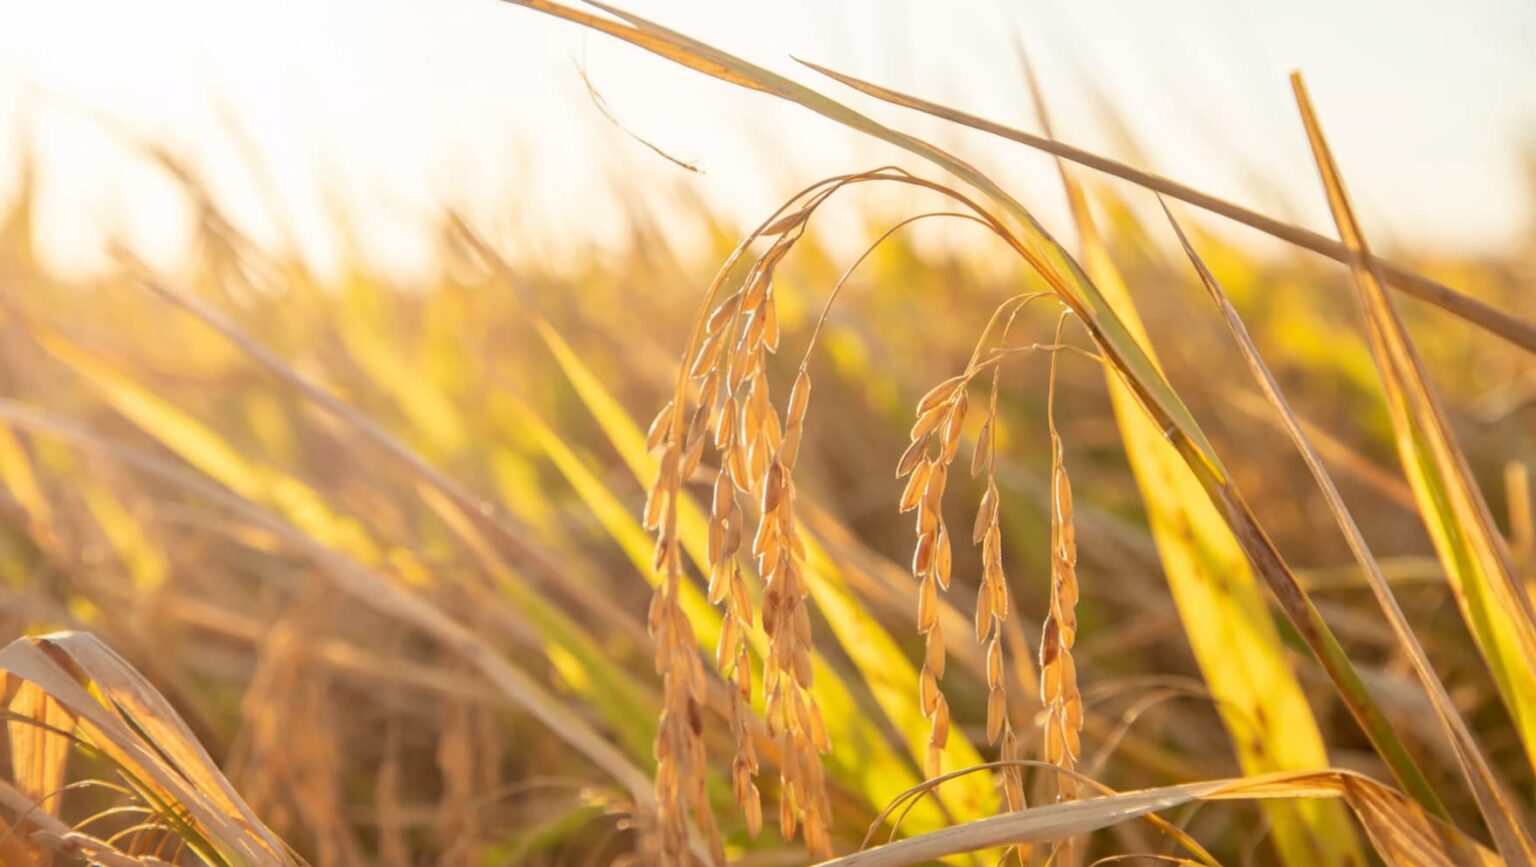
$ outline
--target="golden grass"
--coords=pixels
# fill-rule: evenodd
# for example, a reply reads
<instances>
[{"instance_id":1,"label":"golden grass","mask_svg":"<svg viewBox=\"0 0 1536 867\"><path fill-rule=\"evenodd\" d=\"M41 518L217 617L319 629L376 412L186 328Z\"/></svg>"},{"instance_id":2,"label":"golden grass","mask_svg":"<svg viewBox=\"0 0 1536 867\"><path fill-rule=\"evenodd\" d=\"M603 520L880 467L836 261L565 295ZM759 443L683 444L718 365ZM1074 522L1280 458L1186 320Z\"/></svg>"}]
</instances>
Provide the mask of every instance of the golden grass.
<instances>
[{"instance_id":1,"label":"golden grass","mask_svg":"<svg viewBox=\"0 0 1536 867\"><path fill-rule=\"evenodd\" d=\"M1351 330L1343 276L1296 257L1269 262L1175 221L1182 259L1163 259L1123 198L1062 172L1080 243L1073 255L980 168L807 88L635 16L528 0L519 4L596 28L696 70L795 103L904 149L947 173L941 179L890 166L812 183L740 239L719 231L705 260L672 257L640 215L634 248L578 273L503 257L461 218L443 220L444 273L428 287L397 287L354 260L336 281L243 239L188 168L153 152L199 208L203 260L172 278L117 250L118 272L86 286L63 285L34 260L26 190L0 231L0 378L0 621L12 641L0 654L7 741L0 793L0 859L7 865L562 863L1106 863L1135 856L1164 863L1362 864L1368 848L1386 864L1529 864L1531 601L1531 505L1519 459L1535 447L1519 408L1531 326L1513 314L1522 262L1384 261L1368 249L1303 89L1297 95L1342 239L1338 243L1068 145L828 72L861 92L1021 142L1351 264L1364 327ZM941 208L871 218L870 244L848 264L830 254L818 214L872 184L897 186ZM997 240L995 262L934 254L907 234L940 219ZM1471 395L1494 387L1515 415L1477 426ZM1489 502L1503 481L1509 544ZM1444 309L1398 307L1390 285ZM1427 579L1396 581L1392 564L1411 561ZM1408 485L1381 464L1396 451ZM681 275L706 291L671 291Z\"/></svg>"}]
</instances>

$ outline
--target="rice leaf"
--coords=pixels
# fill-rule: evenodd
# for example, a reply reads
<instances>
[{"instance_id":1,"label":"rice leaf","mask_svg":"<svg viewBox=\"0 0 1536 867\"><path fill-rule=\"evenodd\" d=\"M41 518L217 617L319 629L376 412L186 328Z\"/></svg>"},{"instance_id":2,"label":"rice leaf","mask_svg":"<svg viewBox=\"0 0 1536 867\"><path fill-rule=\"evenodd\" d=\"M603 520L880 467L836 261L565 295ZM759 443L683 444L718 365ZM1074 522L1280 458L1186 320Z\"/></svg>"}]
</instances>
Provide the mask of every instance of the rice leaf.
<instances>
[{"instance_id":1,"label":"rice leaf","mask_svg":"<svg viewBox=\"0 0 1536 867\"><path fill-rule=\"evenodd\" d=\"M1131 390L1113 371L1106 371L1107 384L1121 435L1148 514L1148 519L1187 637L1229 733L1243 771L1252 775L1327 766L1328 754L1307 700L1291 668L1247 557L1196 478L1137 403ZM1274 842L1284 862L1295 867L1315 864L1348 865L1361 863L1362 854L1344 811L1333 803L1304 802L1265 804L1274 828ZM1155 362L1156 356L1126 285L1096 227L1085 192L1064 161L1056 159L1078 233L1084 267ZM1025 70L1043 130L1052 135L1046 105L1026 59Z\"/></svg>"},{"instance_id":2,"label":"rice leaf","mask_svg":"<svg viewBox=\"0 0 1536 867\"><path fill-rule=\"evenodd\" d=\"M998 136L1119 178L1161 194L1196 206L1339 262L1349 262L1348 248L1327 236L1269 217L1172 180L1049 138L1043 137L801 60L802 64L867 95ZM1408 294L1435 305L1530 352L1536 352L1536 324L1517 317L1395 263L1375 257L1374 261L1389 284Z\"/></svg>"},{"instance_id":3,"label":"rice leaf","mask_svg":"<svg viewBox=\"0 0 1536 867\"><path fill-rule=\"evenodd\" d=\"M910 838L824 862L819 867L908 867L958 853L1011 844L1051 842L1103 829L1136 818L1199 801L1342 798L1355 813L1384 861L1393 867L1494 867L1502 863L1494 854L1457 829L1433 817L1399 793L1368 778L1347 771L1325 770L1310 772L1292 772L1184 784L1061 803L1004 814Z\"/></svg>"},{"instance_id":4,"label":"rice leaf","mask_svg":"<svg viewBox=\"0 0 1536 867\"><path fill-rule=\"evenodd\" d=\"M292 865L298 863L241 799L168 702L130 666L93 636L83 633L56 633L42 637L18 639L0 651L0 670L44 693L78 723L81 738L113 761L138 791L198 853L216 865ZM64 720L59 714L49 714L45 719Z\"/></svg>"},{"instance_id":5,"label":"rice leaf","mask_svg":"<svg viewBox=\"0 0 1536 867\"><path fill-rule=\"evenodd\" d=\"M1528 757L1536 762L1536 618L1529 598L1516 579L1505 542L1496 527L1417 352L1387 294L1300 75L1293 72L1292 85L1334 218L1345 246L1350 250L1352 269L1365 317L1368 339L1380 373L1401 460L1461 611L1521 736ZM1492 826L1504 857L1514 860L1518 850L1527 862L1534 855L1517 820Z\"/></svg>"},{"instance_id":6,"label":"rice leaf","mask_svg":"<svg viewBox=\"0 0 1536 867\"><path fill-rule=\"evenodd\" d=\"M1278 414L1318 484L1364 575L1427 695L1484 818L1502 852L1508 846L1521 853L1514 859L1505 851L1506 861L1529 860L1531 843L1518 812L1450 698L1395 597L1389 583L1322 462L1248 334L1247 329L1175 219L1164 207L1182 246L1233 335L1257 383Z\"/></svg>"}]
</instances>

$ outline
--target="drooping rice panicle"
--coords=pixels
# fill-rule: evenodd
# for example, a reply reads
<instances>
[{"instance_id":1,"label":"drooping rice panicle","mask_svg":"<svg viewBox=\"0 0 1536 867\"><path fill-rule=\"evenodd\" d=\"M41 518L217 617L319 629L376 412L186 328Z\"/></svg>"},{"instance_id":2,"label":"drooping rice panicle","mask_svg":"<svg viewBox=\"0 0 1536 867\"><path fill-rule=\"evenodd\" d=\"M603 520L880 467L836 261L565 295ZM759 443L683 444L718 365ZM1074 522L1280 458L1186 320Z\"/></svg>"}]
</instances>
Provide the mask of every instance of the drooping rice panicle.
<instances>
[{"instance_id":1,"label":"drooping rice panicle","mask_svg":"<svg viewBox=\"0 0 1536 867\"><path fill-rule=\"evenodd\" d=\"M1078 597L1076 570L1077 554L1070 482L1064 462L1063 442L1056 426L1054 417L1057 354L1052 352L1047 399L1047 418L1051 447L1050 502L1051 536L1051 585L1049 611L1044 622L1040 654L1041 698L1045 711L1043 744L1045 760L1069 771L1073 770L1081 753L1080 733L1082 728L1083 707L1078 688L1072 649L1078 629L1075 610ZM1077 782L1070 774L1058 774L1057 790L1062 801L1076 798ZM1067 313L1063 313L1056 330L1056 343L1060 344Z\"/></svg>"},{"instance_id":2,"label":"drooping rice panicle","mask_svg":"<svg viewBox=\"0 0 1536 867\"><path fill-rule=\"evenodd\" d=\"M761 617L768 644L763 673L764 714L769 735L777 739L780 751L780 828L787 839L803 828L807 849L819 855L830 854L830 814L820 756L831 748L819 708L810 693L812 644L804 569L805 554L794 512L795 489L792 476L808 406L810 379L803 366L792 389L782 422L772 404L765 359L779 347L780 332L773 278L775 269L803 233L805 221L829 191L821 190L797 211L790 205L755 235L774 237L767 251L752 265L741 288L714 306L705 317L697 350L687 361L689 412L679 478L685 480L698 468L707 445L720 455L709 517L708 598L725 609L716 655L717 666L732 685L730 719L737 752L731 771L732 789L753 836L762 828L761 795L754 779L760 767L750 727L752 671L746 638L753 628L754 608L739 560L744 553L751 556L764 583ZM753 527L741 498L756 508L757 520Z\"/></svg>"},{"instance_id":3,"label":"drooping rice panicle","mask_svg":"<svg viewBox=\"0 0 1536 867\"><path fill-rule=\"evenodd\" d=\"M958 448L969 403L966 387L988 364L982 361L982 352L999 321L1005 322L1000 339L1004 339L1021 309L1044 294L1034 292L1009 299L996 310L977 343L965 372L933 387L918 403L909 446L898 463L897 476L909 478L899 503L900 511L917 510L917 541L911 569L919 584L918 627L926 642L919 684L921 706L931 723L927 775L932 778L941 774L940 759L950 726L947 700L939 686L945 670L945 640L937 616L939 590L948 590L952 575L952 543L941 513L943 491ZM987 646L987 738L993 744L1001 738L1000 755L1005 760L1020 758L1019 745L1008 720L1001 624L1008 615L1008 589L1001 556L1001 533L998 521L993 438L996 429L997 365L991 364L994 374L991 397L972 461L972 473L988 470L988 489L980 505L972 539L983 548L983 566L975 617L977 641ZM1024 806L1022 772L1011 764L1002 771L1005 799L1012 810Z\"/></svg>"},{"instance_id":4,"label":"drooping rice panicle","mask_svg":"<svg viewBox=\"0 0 1536 867\"><path fill-rule=\"evenodd\" d=\"M971 466L972 476L986 475L986 489L979 506L973 530L973 544L983 545L983 578L977 606L978 636L982 634L983 602L988 616L986 644L988 703L987 729L989 742L999 743L999 759L1007 763L1000 772L1006 805L1011 812L1023 809L1026 804L1022 766L1015 763L1025 758L1009 717L1006 693L1006 672L1003 639L1004 622L1008 615L1008 589L1001 556L1000 497L997 481L996 458L999 419L998 412L1001 366L993 366L986 416L978 433ZM998 342L1004 344L1018 316L1027 304L1043 295L1018 295L998 308L987 330L1006 312ZM1019 851L1021 864L1028 861L1027 848Z\"/></svg>"}]
</instances>

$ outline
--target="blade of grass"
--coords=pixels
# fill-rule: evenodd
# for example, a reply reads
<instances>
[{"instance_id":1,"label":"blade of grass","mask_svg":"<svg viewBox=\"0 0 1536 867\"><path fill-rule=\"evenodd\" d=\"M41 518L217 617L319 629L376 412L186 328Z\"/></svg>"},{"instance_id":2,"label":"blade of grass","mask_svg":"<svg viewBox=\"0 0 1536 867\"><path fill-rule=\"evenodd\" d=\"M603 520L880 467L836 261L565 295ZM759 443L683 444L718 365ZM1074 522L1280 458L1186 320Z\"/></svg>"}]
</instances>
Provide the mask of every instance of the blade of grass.
<instances>
[{"instance_id":1,"label":"blade of grass","mask_svg":"<svg viewBox=\"0 0 1536 867\"><path fill-rule=\"evenodd\" d=\"M1350 254L1346 246L1321 234L1271 218L1161 176L1046 137L1039 136L817 65L800 59L804 65L867 95L995 135L1120 178L1211 212L1342 263L1349 262ZM1536 352L1536 325L1493 307L1391 261L1372 258L1387 282L1400 290L1474 324L1530 352Z\"/></svg>"},{"instance_id":2,"label":"blade of grass","mask_svg":"<svg viewBox=\"0 0 1536 867\"><path fill-rule=\"evenodd\" d=\"M365 275L353 275L348 281L348 292L339 302L343 308L334 318L336 332L346 347L350 359L367 373L369 381L391 396L410 422L410 429L420 444L418 449L439 460L455 455L462 450L466 437L465 426L452 404L432 382L420 358L407 357L397 335L388 333L378 321L382 289Z\"/></svg>"},{"instance_id":3,"label":"blade of grass","mask_svg":"<svg viewBox=\"0 0 1536 867\"><path fill-rule=\"evenodd\" d=\"M58 633L37 638L19 638L0 651L0 670L31 685L68 712L86 742L111 761L141 796L204 858L219 865L291 865L297 862L236 793L172 707L140 675L96 639L85 633ZM56 717L51 715L38 721L49 725Z\"/></svg>"},{"instance_id":4,"label":"blade of grass","mask_svg":"<svg viewBox=\"0 0 1536 867\"><path fill-rule=\"evenodd\" d=\"M1531 843L1516 809L1493 772L1471 732L1451 700L1394 595L1388 581L1322 461L1248 333L1241 319L1173 216L1163 205L1182 247L1239 346L1256 382L1279 416L1286 431L1307 464L1369 585L1427 695L1485 820L1507 862L1519 863L1504 846L1515 846L1520 859L1529 860Z\"/></svg>"},{"instance_id":5,"label":"blade of grass","mask_svg":"<svg viewBox=\"0 0 1536 867\"><path fill-rule=\"evenodd\" d=\"M906 839L821 863L820 867L909 867L948 855L1014 843L1046 843L1106 828L1132 819L1198 801L1342 798L1356 813L1383 859L1394 867L1492 867L1500 863L1497 857L1459 830L1428 815L1398 793L1370 779L1344 771L1323 770L1190 783L1055 804L1005 814Z\"/></svg>"},{"instance_id":6,"label":"blade of grass","mask_svg":"<svg viewBox=\"0 0 1536 867\"><path fill-rule=\"evenodd\" d=\"M1140 411L1130 387L1111 371L1105 371L1113 408L1185 632L1231 738L1241 766L1249 774L1327 767L1328 755L1308 702L1286 659L1284 649L1246 555L1192 473L1147 415ZM1360 864L1363 855L1345 813L1337 804L1318 802L1265 804L1281 859L1291 866ZM1084 191L1064 160L1056 160L1080 240L1082 261L1088 275L1108 297L1155 364L1157 359L1123 278L1100 237ZM1049 113L1031 66L1020 48L1025 76L1042 130L1052 136Z\"/></svg>"},{"instance_id":7,"label":"blade of grass","mask_svg":"<svg viewBox=\"0 0 1536 867\"><path fill-rule=\"evenodd\" d=\"M45 539L51 536L53 519L52 508L35 472L32 460L24 447L7 427L0 426L0 480L25 511L30 531L39 539Z\"/></svg>"},{"instance_id":8,"label":"blade of grass","mask_svg":"<svg viewBox=\"0 0 1536 867\"><path fill-rule=\"evenodd\" d=\"M1459 446L1415 348L1388 296L1299 72L1290 79L1340 236L1351 253L1350 262L1364 311L1369 342L1380 372L1400 456L1427 526L1468 627L1492 671L1502 697L1516 724L1528 756L1536 761L1536 621L1530 601L1514 575L1505 544ZM1490 822L1501 851L1510 859L1518 845L1527 864L1536 854L1518 822L1491 778L1491 790L1478 796L1487 813L1503 806L1509 824ZM1480 781L1472 780L1475 793Z\"/></svg>"},{"instance_id":9,"label":"blade of grass","mask_svg":"<svg viewBox=\"0 0 1536 867\"><path fill-rule=\"evenodd\" d=\"M78 486L78 492L88 512L98 525L132 579L133 589L139 593L153 593L163 585L170 572L171 567L164 549L148 537L139 521L124 503L112 486L92 480Z\"/></svg>"}]
</instances>

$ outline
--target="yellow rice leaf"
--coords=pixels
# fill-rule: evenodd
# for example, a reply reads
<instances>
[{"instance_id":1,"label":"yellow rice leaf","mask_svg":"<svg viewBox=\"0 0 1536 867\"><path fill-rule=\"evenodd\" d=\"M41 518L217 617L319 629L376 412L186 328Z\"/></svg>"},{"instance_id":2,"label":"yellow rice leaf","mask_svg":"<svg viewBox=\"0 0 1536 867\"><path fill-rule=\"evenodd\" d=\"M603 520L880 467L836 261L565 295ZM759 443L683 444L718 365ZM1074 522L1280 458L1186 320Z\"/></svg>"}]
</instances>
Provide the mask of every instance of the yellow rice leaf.
<instances>
[{"instance_id":1,"label":"yellow rice leaf","mask_svg":"<svg viewBox=\"0 0 1536 867\"><path fill-rule=\"evenodd\" d=\"M42 637L18 639L0 651L0 670L44 694L74 719L79 737L111 760L143 799L208 862L241 865L296 865L287 848L261 822L230 785L172 707L133 668L88 633L57 633Z\"/></svg>"},{"instance_id":2,"label":"yellow rice leaf","mask_svg":"<svg viewBox=\"0 0 1536 867\"><path fill-rule=\"evenodd\" d=\"M945 856L1008 844L1053 842L1107 828L1126 821L1200 801L1298 799L1341 799L1355 812L1377 852L1390 867L1496 867L1504 862L1462 831L1431 816L1401 794L1366 777L1349 772L1325 769L1196 782L1048 805L988 818L905 839L821 863L820 867L904 867L926 863Z\"/></svg>"},{"instance_id":3,"label":"yellow rice leaf","mask_svg":"<svg viewBox=\"0 0 1536 867\"><path fill-rule=\"evenodd\" d=\"M1305 696L1286 659L1285 652L1245 552L1185 462L1137 402L1135 394L1114 371L1105 370L1107 384L1128 457L1147 510L1148 520L1184 629L1244 771L1250 775L1328 766L1327 750ZM1266 803L1278 854L1292 867L1357 865L1363 857L1344 810L1330 802ZM1083 267L1155 365L1157 357L1129 291L1097 229L1084 190L1063 161L1057 162L1080 239ZM1043 99L1026 62L1031 90L1047 136L1051 130Z\"/></svg>"}]
</instances>

